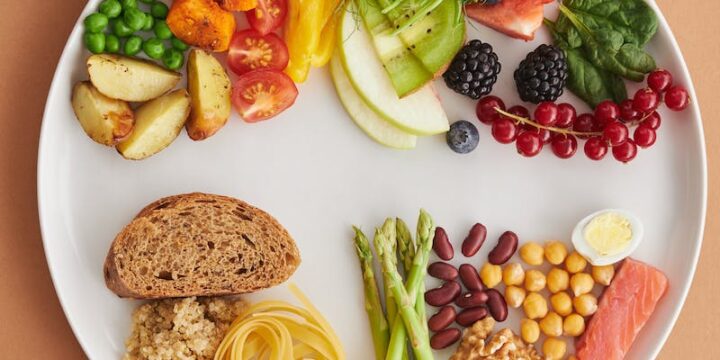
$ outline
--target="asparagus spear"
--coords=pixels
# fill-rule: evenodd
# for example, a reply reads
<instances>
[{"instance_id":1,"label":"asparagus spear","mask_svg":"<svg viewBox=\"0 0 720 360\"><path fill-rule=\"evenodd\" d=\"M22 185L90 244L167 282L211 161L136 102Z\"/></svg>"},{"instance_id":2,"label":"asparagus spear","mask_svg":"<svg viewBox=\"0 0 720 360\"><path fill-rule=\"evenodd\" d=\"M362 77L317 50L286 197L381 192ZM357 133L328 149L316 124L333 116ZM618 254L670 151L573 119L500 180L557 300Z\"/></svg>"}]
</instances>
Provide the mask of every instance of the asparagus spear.
<instances>
[{"instance_id":1,"label":"asparagus spear","mask_svg":"<svg viewBox=\"0 0 720 360\"><path fill-rule=\"evenodd\" d=\"M373 269L373 256L368 239L358 227L353 226L355 233L354 241L356 250L362 270L365 294L365 309L368 315L372 334L376 360L384 360L385 358L390 336L388 323L383 313L382 307Z\"/></svg>"},{"instance_id":2,"label":"asparagus spear","mask_svg":"<svg viewBox=\"0 0 720 360\"><path fill-rule=\"evenodd\" d=\"M397 312L397 307L396 302L392 299L393 295L389 288L387 276L383 271L383 280L386 310L387 320L391 329L396 318ZM393 254L395 253L397 247L395 226L395 222L392 218L387 218L381 229L381 232L385 234L385 239ZM381 245L379 244L377 234L380 232L376 229L376 234L374 241L375 248L379 255ZM397 259L393 256L391 260L393 260L393 264L397 267Z\"/></svg>"},{"instance_id":3,"label":"asparagus spear","mask_svg":"<svg viewBox=\"0 0 720 360\"><path fill-rule=\"evenodd\" d=\"M406 223L401 218L396 218L396 228L397 240L399 256L403 266L403 270L407 278L416 252L415 245L413 242L412 236Z\"/></svg>"},{"instance_id":4,"label":"asparagus spear","mask_svg":"<svg viewBox=\"0 0 720 360\"><path fill-rule=\"evenodd\" d=\"M391 339L386 359L391 360L400 359L402 356L406 334L408 335L416 360L433 359L432 351L429 346L428 333L426 326L415 308L415 302L422 302L417 295L425 275L431 244L428 237L433 226L432 218L422 209L418 225L419 250L415 255L406 283L403 287L402 280L392 259L395 255L390 244L386 243L386 237L380 232L376 233L376 248L387 284L397 303L399 314L403 321L395 321L392 326Z\"/></svg>"}]
</instances>

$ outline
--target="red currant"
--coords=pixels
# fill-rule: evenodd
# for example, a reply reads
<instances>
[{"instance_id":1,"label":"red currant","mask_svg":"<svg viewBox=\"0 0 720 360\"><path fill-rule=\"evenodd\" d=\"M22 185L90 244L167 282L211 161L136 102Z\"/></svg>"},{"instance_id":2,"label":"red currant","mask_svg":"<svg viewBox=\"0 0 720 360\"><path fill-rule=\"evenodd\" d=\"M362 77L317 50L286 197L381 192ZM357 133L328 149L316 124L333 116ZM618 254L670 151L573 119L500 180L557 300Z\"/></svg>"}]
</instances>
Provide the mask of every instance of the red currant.
<instances>
[{"instance_id":1,"label":"red currant","mask_svg":"<svg viewBox=\"0 0 720 360\"><path fill-rule=\"evenodd\" d=\"M523 106L519 105L515 105L506 110L508 111L507 112L516 116L528 119L530 118L530 115L528 109Z\"/></svg>"},{"instance_id":2,"label":"red currant","mask_svg":"<svg viewBox=\"0 0 720 360\"><path fill-rule=\"evenodd\" d=\"M633 101L630 99L626 99L621 102L620 106L620 119L625 122L629 122L637 120L641 118L641 113L633 108Z\"/></svg>"},{"instance_id":3,"label":"red currant","mask_svg":"<svg viewBox=\"0 0 720 360\"><path fill-rule=\"evenodd\" d=\"M604 128L603 133L603 139L611 146L617 146L627 141L629 135L629 131L626 125L623 124L618 121L613 121Z\"/></svg>"},{"instance_id":4,"label":"red currant","mask_svg":"<svg viewBox=\"0 0 720 360\"><path fill-rule=\"evenodd\" d=\"M645 148L652 146L655 142L657 138L656 131L649 127L641 125L636 128L634 132L633 139L636 145Z\"/></svg>"},{"instance_id":5,"label":"red currant","mask_svg":"<svg viewBox=\"0 0 720 360\"><path fill-rule=\"evenodd\" d=\"M487 96L480 99L477 104L476 109L476 114L479 121L485 124L489 125L493 123L496 119L500 118L499 114L495 108L498 108L505 111L505 105L503 101L499 98L495 96Z\"/></svg>"},{"instance_id":6,"label":"red currant","mask_svg":"<svg viewBox=\"0 0 720 360\"><path fill-rule=\"evenodd\" d=\"M656 92L649 88L645 88L637 91L633 98L633 108L638 111L642 113L648 113L655 110L658 106L660 101L660 96Z\"/></svg>"},{"instance_id":7,"label":"red currant","mask_svg":"<svg viewBox=\"0 0 720 360\"><path fill-rule=\"evenodd\" d=\"M585 142L584 147L584 151L587 157L593 160L602 160L607 153L608 149L607 145L599 136L595 136L590 138Z\"/></svg>"},{"instance_id":8,"label":"red currant","mask_svg":"<svg viewBox=\"0 0 720 360\"><path fill-rule=\"evenodd\" d=\"M558 113L558 109L556 104L548 101L544 101L539 104L535 110L534 115L535 121L541 125L546 126L553 126L557 120Z\"/></svg>"},{"instance_id":9,"label":"red currant","mask_svg":"<svg viewBox=\"0 0 720 360\"><path fill-rule=\"evenodd\" d=\"M573 125L576 120L577 116L576 109L570 104L566 103L562 103L557 106L558 109L557 120L554 127L563 128L567 128Z\"/></svg>"},{"instance_id":10,"label":"red currant","mask_svg":"<svg viewBox=\"0 0 720 360\"><path fill-rule=\"evenodd\" d=\"M639 125L644 126L651 128L651 129L656 130L660 127L661 123L661 118L658 112L655 111L645 116L643 121Z\"/></svg>"},{"instance_id":11,"label":"red currant","mask_svg":"<svg viewBox=\"0 0 720 360\"><path fill-rule=\"evenodd\" d=\"M552 136L552 132L546 129L538 128L534 130L540 137L541 141L545 144L550 143Z\"/></svg>"},{"instance_id":12,"label":"red currant","mask_svg":"<svg viewBox=\"0 0 720 360\"><path fill-rule=\"evenodd\" d=\"M538 154L542 150L543 144L539 135L535 132L528 131L524 131L517 135L516 142L517 152L524 156L528 157L532 157Z\"/></svg>"},{"instance_id":13,"label":"red currant","mask_svg":"<svg viewBox=\"0 0 720 360\"><path fill-rule=\"evenodd\" d=\"M618 146L612 148L612 152L615 159L621 162L626 163L632 160L636 157L637 153L637 147L632 139L628 139L626 142Z\"/></svg>"},{"instance_id":14,"label":"red currant","mask_svg":"<svg viewBox=\"0 0 720 360\"><path fill-rule=\"evenodd\" d=\"M596 131L596 122L593 115L588 113L583 114L579 115L573 125L573 131L577 132L588 133ZM586 138L591 135L581 135L577 136L581 138Z\"/></svg>"},{"instance_id":15,"label":"red currant","mask_svg":"<svg viewBox=\"0 0 720 360\"><path fill-rule=\"evenodd\" d=\"M608 124L618 119L620 115L620 108L617 104L610 100L605 100L598 104L595 109L594 113L595 117L600 124L603 128Z\"/></svg>"},{"instance_id":16,"label":"red currant","mask_svg":"<svg viewBox=\"0 0 720 360\"><path fill-rule=\"evenodd\" d=\"M576 153L578 144L576 139L573 135L569 135L557 133L553 135L551 147L554 154L558 157L564 159L570 158Z\"/></svg>"},{"instance_id":17,"label":"red currant","mask_svg":"<svg viewBox=\"0 0 720 360\"><path fill-rule=\"evenodd\" d=\"M492 134L493 138L500 143L505 144L510 143L514 141L517 135L517 126L514 121L511 120L504 117L502 117L493 122L492 127Z\"/></svg>"},{"instance_id":18,"label":"red currant","mask_svg":"<svg viewBox=\"0 0 720 360\"><path fill-rule=\"evenodd\" d=\"M689 104L689 96L687 91L684 87L677 85L679 86L672 86L668 88L665 94L665 103L668 108L674 111L681 111L685 109Z\"/></svg>"},{"instance_id":19,"label":"red currant","mask_svg":"<svg viewBox=\"0 0 720 360\"><path fill-rule=\"evenodd\" d=\"M668 89L672 84L673 78L669 71L662 69L656 69L649 74L647 78L647 83L649 87L653 90L658 93L662 93Z\"/></svg>"}]
</instances>

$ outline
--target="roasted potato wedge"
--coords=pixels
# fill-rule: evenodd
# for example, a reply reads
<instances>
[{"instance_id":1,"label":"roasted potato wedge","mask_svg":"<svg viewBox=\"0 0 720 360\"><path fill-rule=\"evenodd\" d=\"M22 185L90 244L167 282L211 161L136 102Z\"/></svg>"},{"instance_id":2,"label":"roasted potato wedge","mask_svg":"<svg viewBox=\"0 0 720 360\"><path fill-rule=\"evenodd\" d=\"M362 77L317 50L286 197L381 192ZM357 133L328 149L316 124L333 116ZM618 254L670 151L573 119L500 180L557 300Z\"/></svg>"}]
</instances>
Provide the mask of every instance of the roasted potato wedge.
<instances>
[{"instance_id":1,"label":"roasted potato wedge","mask_svg":"<svg viewBox=\"0 0 720 360\"><path fill-rule=\"evenodd\" d=\"M91 82L100 92L111 98L128 101L139 102L150 100L158 97L176 86L183 76L179 73L168 70L149 61L111 54L97 54L89 57L86 63Z\"/></svg>"},{"instance_id":2,"label":"roasted potato wedge","mask_svg":"<svg viewBox=\"0 0 720 360\"><path fill-rule=\"evenodd\" d=\"M136 112L136 125L134 130L128 138L117 145L118 152L127 159L140 160L155 154L167 147L178 135L182 129L190 113L190 97L185 89L179 89L143 104Z\"/></svg>"},{"instance_id":3,"label":"roasted potato wedge","mask_svg":"<svg viewBox=\"0 0 720 360\"><path fill-rule=\"evenodd\" d=\"M75 84L73 88L71 103L76 116L80 123L83 129L90 138L101 144L109 146L113 146L126 137L132 132L135 121L134 115L132 110L127 102L110 98L101 93L88 81L83 81Z\"/></svg>"},{"instance_id":4,"label":"roasted potato wedge","mask_svg":"<svg viewBox=\"0 0 720 360\"><path fill-rule=\"evenodd\" d=\"M186 43L209 51L222 52L228 49L231 38L235 31L236 27L234 15L230 12L221 8L215 0L174 0L170 9L166 21L173 34Z\"/></svg>"},{"instance_id":5,"label":"roasted potato wedge","mask_svg":"<svg viewBox=\"0 0 720 360\"><path fill-rule=\"evenodd\" d=\"M258 0L217 0L218 4L224 9L228 11L247 11L256 8L258 4Z\"/></svg>"},{"instance_id":6,"label":"roasted potato wedge","mask_svg":"<svg viewBox=\"0 0 720 360\"><path fill-rule=\"evenodd\" d=\"M186 126L189 137L194 140L203 140L214 134L226 124L231 112L231 85L227 74L221 63L211 54L202 50L194 49L190 52L187 66L188 80L188 87L192 101L192 108L190 118Z\"/></svg>"}]
</instances>

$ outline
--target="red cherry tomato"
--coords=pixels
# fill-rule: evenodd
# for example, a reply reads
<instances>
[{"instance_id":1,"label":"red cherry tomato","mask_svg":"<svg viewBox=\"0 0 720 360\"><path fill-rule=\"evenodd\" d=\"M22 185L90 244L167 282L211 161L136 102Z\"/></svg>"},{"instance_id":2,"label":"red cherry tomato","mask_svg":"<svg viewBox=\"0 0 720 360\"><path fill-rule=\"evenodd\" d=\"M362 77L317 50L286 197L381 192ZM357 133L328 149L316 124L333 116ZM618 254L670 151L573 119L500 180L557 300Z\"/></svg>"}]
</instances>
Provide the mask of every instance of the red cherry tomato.
<instances>
[{"instance_id":1,"label":"red cherry tomato","mask_svg":"<svg viewBox=\"0 0 720 360\"><path fill-rule=\"evenodd\" d=\"M252 28L258 31L262 34L267 34L281 27L286 17L288 7L287 0L258 0L257 8L246 12L246 16L249 23Z\"/></svg>"},{"instance_id":2,"label":"red cherry tomato","mask_svg":"<svg viewBox=\"0 0 720 360\"><path fill-rule=\"evenodd\" d=\"M227 63L231 70L238 75L254 70L265 68L270 69L281 70L285 69L288 63L289 59L287 46L279 36L273 33L262 35L256 30L249 29L242 31L236 32L231 41L227 57Z\"/></svg>"},{"instance_id":3,"label":"red cherry tomato","mask_svg":"<svg viewBox=\"0 0 720 360\"><path fill-rule=\"evenodd\" d=\"M293 104L298 94L298 91L292 79L281 71L264 69L250 71L239 77L233 85L232 94L232 101L236 109L244 120L251 123L268 119L273 117L285 110Z\"/></svg>"}]
</instances>

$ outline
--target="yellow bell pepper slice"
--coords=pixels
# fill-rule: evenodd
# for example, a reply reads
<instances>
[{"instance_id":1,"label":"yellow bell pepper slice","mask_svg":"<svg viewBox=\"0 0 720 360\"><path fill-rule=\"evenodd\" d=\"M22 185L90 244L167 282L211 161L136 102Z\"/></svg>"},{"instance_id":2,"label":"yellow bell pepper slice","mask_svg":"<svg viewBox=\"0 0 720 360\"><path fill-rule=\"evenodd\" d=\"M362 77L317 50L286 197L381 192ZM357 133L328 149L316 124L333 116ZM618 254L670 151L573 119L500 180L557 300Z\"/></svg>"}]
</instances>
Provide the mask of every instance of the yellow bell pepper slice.
<instances>
[{"instance_id":1,"label":"yellow bell pepper slice","mask_svg":"<svg viewBox=\"0 0 720 360\"><path fill-rule=\"evenodd\" d=\"M336 45L337 28L343 9L340 5L340 1L336 0L328 0L326 6L326 22L322 29L321 34L320 41L311 61L312 67L323 67L329 62L331 58Z\"/></svg>"},{"instance_id":2,"label":"yellow bell pepper slice","mask_svg":"<svg viewBox=\"0 0 720 360\"><path fill-rule=\"evenodd\" d=\"M289 53L289 63L284 72L297 83L301 83L306 80L310 69L312 59L320 41L320 34L324 24L325 0L290 0L288 3L288 17L285 29L285 38Z\"/></svg>"}]
</instances>

